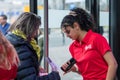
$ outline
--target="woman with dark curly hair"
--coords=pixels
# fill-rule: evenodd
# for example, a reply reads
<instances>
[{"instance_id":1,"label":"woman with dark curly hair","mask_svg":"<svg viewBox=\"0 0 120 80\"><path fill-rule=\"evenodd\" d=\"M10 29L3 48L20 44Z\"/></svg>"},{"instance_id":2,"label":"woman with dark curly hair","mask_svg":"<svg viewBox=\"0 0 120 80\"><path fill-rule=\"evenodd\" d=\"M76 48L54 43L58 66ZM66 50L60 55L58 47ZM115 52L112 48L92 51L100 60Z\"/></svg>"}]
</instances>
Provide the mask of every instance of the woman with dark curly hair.
<instances>
[{"instance_id":1,"label":"woman with dark curly hair","mask_svg":"<svg viewBox=\"0 0 120 80\"><path fill-rule=\"evenodd\" d=\"M66 15L63 19L61 24L61 28L64 33L65 33L67 37L72 38L70 39L74 40L71 45L70 44L69 50L73 59L75 59L76 63L70 70L65 72L66 73L68 73L70 71L76 72L82 75L83 76L83 80L114 80L116 74L117 64L117 63L114 57L111 49L106 39L101 35L95 32L95 26L94 21L90 14L86 11L81 8L75 8L70 11L69 15ZM70 61L67 61L66 63L62 65L62 69L65 70L68 66L70 63Z\"/></svg>"}]
</instances>

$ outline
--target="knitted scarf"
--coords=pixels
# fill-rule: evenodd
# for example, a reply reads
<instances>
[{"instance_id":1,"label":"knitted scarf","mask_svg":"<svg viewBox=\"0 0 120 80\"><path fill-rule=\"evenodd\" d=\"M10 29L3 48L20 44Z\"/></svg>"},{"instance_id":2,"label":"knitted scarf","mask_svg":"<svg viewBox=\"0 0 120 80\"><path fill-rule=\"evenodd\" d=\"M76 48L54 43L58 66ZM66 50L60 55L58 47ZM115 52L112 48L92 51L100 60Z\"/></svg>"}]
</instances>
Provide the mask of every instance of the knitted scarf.
<instances>
[{"instance_id":1,"label":"knitted scarf","mask_svg":"<svg viewBox=\"0 0 120 80\"><path fill-rule=\"evenodd\" d=\"M35 51L36 51L38 57L38 61L40 58L40 50L41 50L39 46L34 38L32 38L30 42L30 43ZM18 30L13 30L12 33L23 38L23 39L27 40L27 38L25 34L21 31L17 29Z\"/></svg>"}]
</instances>

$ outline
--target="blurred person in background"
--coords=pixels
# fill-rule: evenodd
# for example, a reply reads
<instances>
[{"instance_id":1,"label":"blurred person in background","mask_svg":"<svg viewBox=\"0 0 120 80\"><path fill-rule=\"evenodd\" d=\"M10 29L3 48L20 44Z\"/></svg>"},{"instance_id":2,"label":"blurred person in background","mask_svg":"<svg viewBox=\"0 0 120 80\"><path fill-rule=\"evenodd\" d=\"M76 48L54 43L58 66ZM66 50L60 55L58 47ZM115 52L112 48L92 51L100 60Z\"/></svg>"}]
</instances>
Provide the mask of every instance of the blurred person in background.
<instances>
[{"instance_id":1,"label":"blurred person in background","mask_svg":"<svg viewBox=\"0 0 120 80\"><path fill-rule=\"evenodd\" d=\"M25 12L21 14L16 20L12 25L11 23L11 26L7 35L6 36L9 41L13 44L19 56L20 61L21 65L18 68L17 76L16 79L19 80L60 80L59 72L56 70L52 71L52 72L41 76L41 75L38 74L42 71L43 73L44 71L44 69L41 69L40 65L39 67L40 53L40 48L37 43L35 39L38 34L39 26L41 25L41 21L40 17L33 13L29 12Z\"/></svg>"},{"instance_id":2,"label":"blurred person in background","mask_svg":"<svg viewBox=\"0 0 120 80\"><path fill-rule=\"evenodd\" d=\"M18 67L19 63L19 59L16 51L12 44L8 41L2 33L0 30L0 80L14 80L16 77Z\"/></svg>"},{"instance_id":3,"label":"blurred person in background","mask_svg":"<svg viewBox=\"0 0 120 80\"><path fill-rule=\"evenodd\" d=\"M66 34L66 36L72 39L73 41L70 46L69 49L70 52L73 59L74 58L76 62L76 63L70 70L65 72L65 74L71 71L78 73L83 76L83 80L114 80L115 76L116 76L117 64L117 63L114 57L111 49L107 41L102 35L95 32L95 24L93 19L91 15L86 11L81 8L75 8L71 9L70 13L64 17L62 21L61 26L62 31ZM63 70L67 69L68 65L70 65L70 61L67 61L66 63L62 65Z\"/></svg>"},{"instance_id":4,"label":"blurred person in background","mask_svg":"<svg viewBox=\"0 0 120 80\"><path fill-rule=\"evenodd\" d=\"M4 35L6 35L8 30L10 26L10 25L7 21L7 16L3 14L4 15L0 15L0 29Z\"/></svg>"},{"instance_id":5,"label":"blurred person in background","mask_svg":"<svg viewBox=\"0 0 120 80\"><path fill-rule=\"evenodd\" d=\"M40 47L41 48L40 53L40 61L39 59L40 66L43 58L44 53L43 55L44 47L44 36L41 30L39 28L38 33L38 44Z\"/></svg>"}]
</instances>

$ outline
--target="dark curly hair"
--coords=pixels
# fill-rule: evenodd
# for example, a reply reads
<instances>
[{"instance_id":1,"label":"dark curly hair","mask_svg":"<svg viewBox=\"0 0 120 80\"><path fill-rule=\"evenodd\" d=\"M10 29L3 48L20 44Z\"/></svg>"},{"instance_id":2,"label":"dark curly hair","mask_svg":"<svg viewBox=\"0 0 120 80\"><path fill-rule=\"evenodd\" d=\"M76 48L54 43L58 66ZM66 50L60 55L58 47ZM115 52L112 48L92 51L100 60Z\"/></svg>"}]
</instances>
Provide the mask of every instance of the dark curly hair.
<instances>
[{"instance_id":1,"label":"dark curly hair","mask_svg":"<svg viewBox=\"0 0 120 80\"><path fill-rule=\"evenodd\" d=\"M69 15L66 15L63 19L61 23L61 28L64 28L62 27L66 28L67 26L71 26L73 28L74 21L75 22L77 22L80 26L81 29L87 31L91 29L91 30L96 31L94 20L92 16L86 11L81 8L73 8L72 10L71 8Z\"/></svg>"}]
</instances>

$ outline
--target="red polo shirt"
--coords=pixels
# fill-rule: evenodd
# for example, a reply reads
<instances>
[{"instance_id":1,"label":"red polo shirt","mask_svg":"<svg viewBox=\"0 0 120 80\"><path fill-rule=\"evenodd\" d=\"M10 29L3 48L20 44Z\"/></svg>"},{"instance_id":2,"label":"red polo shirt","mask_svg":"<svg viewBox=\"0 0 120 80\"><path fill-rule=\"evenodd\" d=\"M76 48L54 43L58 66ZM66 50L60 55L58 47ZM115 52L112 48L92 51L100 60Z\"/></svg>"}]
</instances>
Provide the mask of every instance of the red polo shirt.
<instances>
[{"instance_id":1,"label":"red polo shirt","mask_svg":"<svg viewBox=\"0 0 120 80\"><path fill-rule=\"evenodd\" d=\"M111 50L105 38L99 34L95 33L90 30L89 30L85 37L84 38L81 42L81 44L77 41L75 41L71 44L69 49L73 58L76 59L77 63L76 63L79 69L79 71L83 77L84 80L105 80L108 68L108 66L103 57L106 52Z\"/></svg>"}]
</instances>

